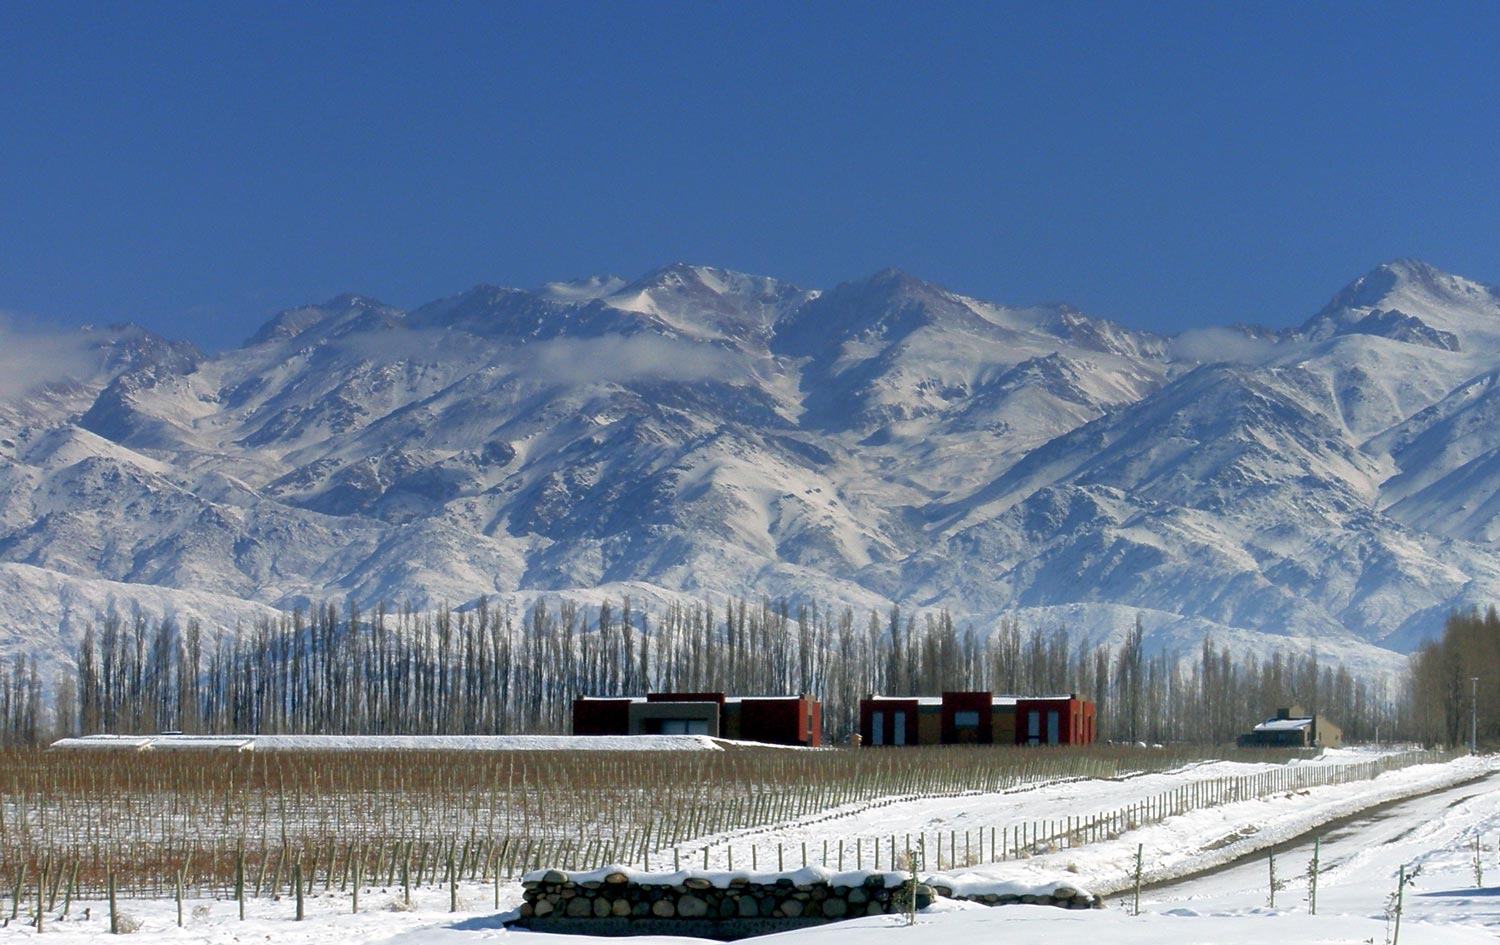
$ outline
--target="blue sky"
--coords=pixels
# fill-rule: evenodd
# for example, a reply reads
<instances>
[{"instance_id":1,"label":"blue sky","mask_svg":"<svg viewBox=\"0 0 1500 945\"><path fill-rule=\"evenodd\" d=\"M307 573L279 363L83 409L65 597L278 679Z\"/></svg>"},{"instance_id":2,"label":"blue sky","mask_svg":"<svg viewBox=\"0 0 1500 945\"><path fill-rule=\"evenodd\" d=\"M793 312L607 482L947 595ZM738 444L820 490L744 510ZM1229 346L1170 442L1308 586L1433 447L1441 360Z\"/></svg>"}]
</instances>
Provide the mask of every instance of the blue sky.
<instances>
[{"instance_id":1,"label":"blue sky","mask_svg":"<svg viewBox=\"0 0 1500 945\"><path fill-rule=\"evenodd\" d=\"M356 290L407 307L484 282L520 286L601 272L632 276L678 259L773 275L822 288L892 265L966 293L1004 302L1069 301L1089 313L1163 331L1243 320L1281 326L1305 319L1340 286L1385 259L1410 255L1482 281L1500 282L1500 56L1500 4L1000 3L46 3L0 0L0 309L60 325L128 320L217 349L237 343L277 309Z\"/></svg>"}]
</instances>

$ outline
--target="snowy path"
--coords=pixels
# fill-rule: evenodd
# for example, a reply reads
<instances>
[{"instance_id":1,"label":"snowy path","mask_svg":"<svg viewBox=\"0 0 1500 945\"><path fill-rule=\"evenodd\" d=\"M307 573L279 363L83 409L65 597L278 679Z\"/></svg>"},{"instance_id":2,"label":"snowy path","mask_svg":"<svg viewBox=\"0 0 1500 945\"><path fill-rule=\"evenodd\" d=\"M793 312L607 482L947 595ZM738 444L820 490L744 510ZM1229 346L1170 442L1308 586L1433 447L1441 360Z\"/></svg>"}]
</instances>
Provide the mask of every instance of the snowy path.
<instances>
[{"instance_id":1,"label":"snowy path","mask_svg":"<svg viewBox=\"0 0 1500 945\"><path fill-rule=\"evenodd\" d=\"M1011 861L1000 870L1008 875L1025 866L1010 853L984 855L997 844L1001 852L1018 848L1016 830L1029 837L1059 829L1069 817L1079 822L1137 804L1160 803L1166 794L1282 770L1332 769L1368 762L1380 753L1352 748L1285 765L1222 760L1192 764L1173 770L1109 779L1077 779L1026 786L1003 792L890 800L852 805L798 820L697 839L678 846L678 861L683 868L735 869L822 866L829 869L890 868L889 850L893 839L898 850L925 841L930 871L952 870L956 864ZM1243 829L1236 818L1254 826L1273 814L1307 806L1299 798L1283 804L1271 798L1207 808L1168 818L1166 823L1129 831L1114 842L1091 842L1072 848L1062 841L1025 844L1029 850L1054 849L1059 853L1029 858L1048 872L1080 872L1105 891L1125 883L1127 852L1131 871L1137 842L1160 846L1163 856L1152 857L1148 880L1165 880L1183 873L1183 862L1204 852L1184 839L1215 830L1214 838L1234 836ZM1373 803L1423 790L1440 766L1420 765L1373 780L1312 789L1312 796L1325 801L1299 822L1305 829ZM1224 847L1243 853L1296 835L1279 832L1276 837L1236 837ZM656 869L675 866L669 850L653 855ZM873 856L877 844L885 851L882 860Z\"/></svg>"},{"instance_id":2,"label":"snowy path","mask_svg":"<svg viewBox=\"0 0 1500 945\"><path fill-rule=\"evenodd\" d=\"M1401 866L1422 868L1406 895L1404 921L1427 921L1489 926L1500 938L1500 852L1500 773L1478 782L1460 785L1383 808L1372 816L1355 818L1320 837L1318 903L1320 913L1382 917ZM1145 892L1142 909L1165 914L1184 909L1268 913L1270 870L1265 856L1207 876ZM1314 853L1311 838L1276 853L1278 879L1290 882L1277 893L1277 909L1282 912L1303 912L1309 908L1306 871ZM1487 889L1475 888L1473 842L1480 840L1480 860Z\"/></svg>"}]
</instances>

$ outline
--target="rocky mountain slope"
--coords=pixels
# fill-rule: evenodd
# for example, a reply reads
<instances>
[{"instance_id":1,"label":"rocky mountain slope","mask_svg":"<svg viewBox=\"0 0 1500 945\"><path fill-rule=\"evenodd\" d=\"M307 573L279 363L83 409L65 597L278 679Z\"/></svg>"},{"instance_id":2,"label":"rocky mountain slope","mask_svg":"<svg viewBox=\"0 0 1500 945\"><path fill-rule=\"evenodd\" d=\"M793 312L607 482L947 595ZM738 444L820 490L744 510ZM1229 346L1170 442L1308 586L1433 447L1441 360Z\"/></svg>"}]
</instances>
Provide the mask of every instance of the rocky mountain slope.
<instances>
[{"instance_id":1,"label":"rocky mountain slope","mask_svg":"<svg viewBox=\"0 0 1500 945\"><path fill-rule=\"evenodd\" d=\"M11 361L41 363L38 373L0 387L0 578L13 589L0 604L0 651L56 656L70 635L109 607L198 617L221 627L317 600L463 605L483 594L529 600L546 591L627 592L650 603L679 594L790 597L868 606L946 607L981 631L1011 617L1100 641L1142 619L1157 646L1191 647L1206 634L1254 649L1319 647L1362 666L1386 667L1439 628L1447 610L1500 600L1500 290L1402 260L1360 277L1296 330L1226 328L1166 337L1091 318L1066 306L1015 308L963 297L895 270L821 292L716 269L675 264L632 282L609 276L520 290L483 286L406 312L354 294L276 315L240 348L212 357L129 325L56 338L9 337Z\"/></svg>"}]
</instances>

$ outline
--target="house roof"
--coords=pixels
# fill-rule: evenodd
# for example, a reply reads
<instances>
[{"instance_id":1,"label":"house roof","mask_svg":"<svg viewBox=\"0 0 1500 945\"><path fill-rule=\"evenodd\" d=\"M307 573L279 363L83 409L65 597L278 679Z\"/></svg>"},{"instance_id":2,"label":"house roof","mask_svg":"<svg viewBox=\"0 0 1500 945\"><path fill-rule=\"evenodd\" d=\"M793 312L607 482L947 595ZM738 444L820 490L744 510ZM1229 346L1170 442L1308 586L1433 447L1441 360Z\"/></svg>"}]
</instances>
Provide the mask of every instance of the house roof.
<instances>
[{"instance_id":1,"label":"house roof","mask_svg":"<svg viewBox=\"0 0 1500 945\"><path fill-rule=\"evenodd\" d=\"M1309 727L1313 724L1313 719L1309 717L1303 718L1281 719L1270 719L1256 725L1252 731L1294 731Z\"/></svg>"},{"instance_id":2,"label":"house roof","mask_svg":"<svg viewBox=\"0 0 1500 945\"><path fill-rule=\"evenodd\" d=\"M1074 697L1070 695L1036 695L1032 696L1010 695L994 695L991 700L991 707L1012 707L1021 701L1055 701L1066 702ZM877 694L870 697L868 701L880 702L884 701L895 702L915 703L919 706L941 706L944 700L939 696L902 696Z\"/></svg>"},{"instance_id":3,"label":"house roof","mask_svg":"<svg viewBox=\"0 0 1500 945\"><path fill-rule=\"evenodd\" d=\"M749 701L799 701L804 697L795 695L779 695L773 696L757 695L747 696L726 696L723 700L725 704L734 704ZM605 696L583 695L577 698L581 701L617 702L645 703L649 701L645 696ZM695 701L706 702L714 702L718 700L707 699L697 700L676 699L672 700L659 700L652 703L665 705L687 703L691 703Z\"/></svg>"}]
</instances>

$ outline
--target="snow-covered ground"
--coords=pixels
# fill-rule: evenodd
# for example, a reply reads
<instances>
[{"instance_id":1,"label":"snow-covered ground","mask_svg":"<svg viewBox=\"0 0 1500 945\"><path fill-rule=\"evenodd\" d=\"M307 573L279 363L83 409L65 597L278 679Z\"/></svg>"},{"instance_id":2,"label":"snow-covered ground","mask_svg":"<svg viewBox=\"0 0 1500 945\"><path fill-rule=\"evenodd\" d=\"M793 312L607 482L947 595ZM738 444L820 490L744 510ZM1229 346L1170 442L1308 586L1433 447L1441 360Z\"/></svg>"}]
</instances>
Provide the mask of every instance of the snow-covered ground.
<instances>
[{"instance_id":1,"label":"snow-covered ground","mask_svg":"<svg viewBox=\"0 0 1500 945\"><path fill-rule=\"evenodd\" d=\"M430 735L192 735L166 734L138 736L100 734L56 740L50 748L64 750L127 750L320 751L627 751L722 751L719 741L704 735L564 736L534 735L478 735L456 736Z\"/></svg>"},{"instance_id":2,"label":"snow-covered ground","mask_svg":"<svg viewBox=\"0 0 1500 945\"><path fill-rule=\"evenodd\" d=\"M766 938L809 945L874 941L923 945L1006 942L1069 945L1099 942L1352 943L1389 941L1386 909L1400 866L1417 873L1406 893L1400 940L1415 943L1493 942L1500 933L1500 757L1477 757L1392 771L1371 781L1319 787L1184 814L1101 842L967 870L954 883L1039 883L1058 879L1108 896L1109 909L1083 912L1029 906L985 907L943 902L920 915L914 928L897 917L871 917ZM122 903L121 910L142 924L135 941L321 943L349 941L457 945L501 939L523 945L579 945L580 937L505 930L500 917L519 903L521 887L511 883L497 891L475 883L461 888L459 912L450 914L447 890L418 889L410 911L400 905L400 889L366 887L356 916L347 894L309 898L307 921L294 922L291 901L252 900L242 923L232 901L189 901L180 930L174 901ZM846 815L886 834L964 828L965 818L996 805L1121 806L1141 797L1143 787L1177 787L1212 776L1224 762L1141 779L1078 782L1032 791L896 804ZM103 902L75 903L69 921L48 921L44 934L59 944L102 940L109 934ZM1311 845L1287 843L1324 825L1317 916L1308 913L1306 874ZM822 829L844 834L849 826L836 817L819 824L785 825L769 830L761 842L791 846ZM1139 848L1148 885L1137 917L1128 894ZM1279 876L1290 881L1269 909L1267 850L1275 848ZM1217 873L1186 881L1170 881L1245 856L1250 859ZM0 939L21 940L37 931L12 922ZM1485 883L1475 882L1475 838ZM652 936L651 945L692 940ZM1389 802L1397 802L1361 817L1356 813Z\"/></svg>"}]
</instances>

